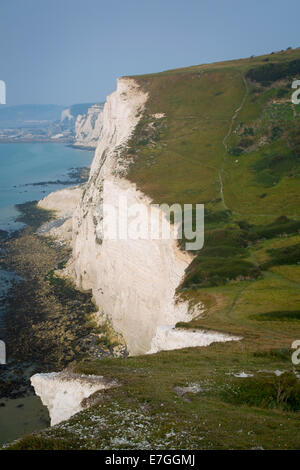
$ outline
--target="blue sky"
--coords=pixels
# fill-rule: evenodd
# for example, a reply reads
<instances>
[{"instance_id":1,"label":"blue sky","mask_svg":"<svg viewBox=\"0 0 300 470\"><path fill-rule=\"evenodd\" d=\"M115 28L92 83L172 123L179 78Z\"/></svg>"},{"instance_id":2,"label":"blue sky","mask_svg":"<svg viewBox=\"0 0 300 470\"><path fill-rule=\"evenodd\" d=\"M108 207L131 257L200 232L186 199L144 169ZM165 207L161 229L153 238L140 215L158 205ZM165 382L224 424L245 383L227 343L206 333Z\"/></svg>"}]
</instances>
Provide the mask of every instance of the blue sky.
<instances>
[{"instance_id":1,"label":"blue sky","mask_svg":"<svg viewBox=\"0 0 300 470\"><path fill-rule=\"evenodd\" d=\"M2 0L0 10L0 79L5 80L7 87L7 104L44 103L66 104L103 101L106 95L114 91L117 76L154 72L184 66L261 54L287 48L300 46L299 28L300 0L107 0Z\"/></svg>"}]
</instances>

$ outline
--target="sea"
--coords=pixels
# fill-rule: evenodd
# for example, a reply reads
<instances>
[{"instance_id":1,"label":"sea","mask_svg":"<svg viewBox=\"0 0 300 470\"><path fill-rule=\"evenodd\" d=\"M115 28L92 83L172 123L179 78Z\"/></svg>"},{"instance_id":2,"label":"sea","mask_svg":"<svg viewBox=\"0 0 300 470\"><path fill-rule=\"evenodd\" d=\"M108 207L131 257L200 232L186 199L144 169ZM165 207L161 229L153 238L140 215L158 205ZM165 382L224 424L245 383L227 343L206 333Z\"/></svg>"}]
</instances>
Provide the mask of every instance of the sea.
<instances>
[{"instance_id":1,"label":"sea","mask_svg":"<svg viewBox=\"0 0 300 470\"><path fill-rule=\"evenodd\" d=\"M19 214L16 205L31 201L40 200L51 192L76 184L71 175L79 168L90 166L93 156L93 152L79 149L60 143L0 143L0 231L7 232L8 236L13 232L22 228L24 224L16 220ZM0 445L16 439L25 434L45 428L49 425L49 416L47 410L42 404L40 398L35 396L29 396L24 398L12 399L6 399L0 398ZM17 280L16 274L0 269L0 301L4 299L11 282ZM4 307L0 305L0 328L5 312ZM0 362L0 368L4 366Z\"/></svg>"}]
</instances>

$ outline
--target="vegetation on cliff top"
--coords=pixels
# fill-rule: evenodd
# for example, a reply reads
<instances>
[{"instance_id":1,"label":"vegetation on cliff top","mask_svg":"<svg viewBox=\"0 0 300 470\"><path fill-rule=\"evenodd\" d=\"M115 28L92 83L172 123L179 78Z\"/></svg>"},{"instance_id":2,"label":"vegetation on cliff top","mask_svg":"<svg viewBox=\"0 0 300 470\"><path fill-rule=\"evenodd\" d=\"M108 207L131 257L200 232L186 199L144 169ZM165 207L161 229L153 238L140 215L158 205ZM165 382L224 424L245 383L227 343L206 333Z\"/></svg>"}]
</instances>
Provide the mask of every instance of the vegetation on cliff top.
<instances>
[{"instance_id":1,"label":"vegetation on cliff top","mask_svg":"<svg viewBox=\"0 0 300 470\"><path fill-rule=\"evenodd\" d=\"M104 375L118 380L123 386L105 391L95 398L95 405L54 427L24 438L9 447L13 449L226 449L299 449L299 384L291 367L290 350L277 347L275 339L266 338L264 344L259 337L249 336L244 342L216 343L207 348L192 348L124 359L106 359L78 364L74 370L79 373ZM286 372L280 376L276 376L277 371Z\"/></svg>"}]
</instances>

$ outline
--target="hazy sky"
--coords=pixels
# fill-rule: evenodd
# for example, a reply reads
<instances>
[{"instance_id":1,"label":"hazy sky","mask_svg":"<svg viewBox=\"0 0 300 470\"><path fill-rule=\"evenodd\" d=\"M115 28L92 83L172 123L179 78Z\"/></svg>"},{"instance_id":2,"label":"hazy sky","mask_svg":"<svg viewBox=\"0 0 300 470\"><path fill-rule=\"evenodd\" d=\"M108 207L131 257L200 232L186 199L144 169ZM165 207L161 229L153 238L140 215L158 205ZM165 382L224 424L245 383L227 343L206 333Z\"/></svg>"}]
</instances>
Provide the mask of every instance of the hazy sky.
<instances>
[{"instance_id":1,"label":"hazy sky","mask_svg":"<svg viewBox=\"0 0 300 470\"><path fill-rule=\"evenodd\" d=\"M0 49L1 53L0 70L0 79L5 80L7 87L7 104L44 103L66 104L103 101L115 88L117 76L154 72L179 67L227 59L245 57L287 48L300 46L299 28L300 0L105 0L0 0Z\"/></svg>"}]
</instances>

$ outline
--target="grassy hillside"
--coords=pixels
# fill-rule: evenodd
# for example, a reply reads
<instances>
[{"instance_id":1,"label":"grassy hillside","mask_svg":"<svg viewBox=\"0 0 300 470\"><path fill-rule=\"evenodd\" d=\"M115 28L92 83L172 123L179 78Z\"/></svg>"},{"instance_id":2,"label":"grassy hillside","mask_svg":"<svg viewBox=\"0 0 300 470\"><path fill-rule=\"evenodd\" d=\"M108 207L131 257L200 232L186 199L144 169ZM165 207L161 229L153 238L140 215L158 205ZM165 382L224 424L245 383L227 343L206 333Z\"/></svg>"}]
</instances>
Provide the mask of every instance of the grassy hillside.
<instances>
[{"instance_id":1,"label":"grassy hillside","mask_svg":"<svg viewBox=\"0 0 300 470\"><path fill-rule=\"evenodd\" d=\"M250 338L241 343L215 344L207 348L188 349L126 359L106 359L78 365L75 370L81 373L102 375L117 378L122 387L93 396L94 406L76 415L69 420L41 433L28 436L11 445L12 449L190 449L299 449L299 400L292 373L276 377L274 370L290 370L289 350L261 352L251 352L247 350L251 342ZM244 371L254 376L247 378L238 378L234 375Z\"/></svg>"},{"instance_id":2,"label":"grassy hillside","mask_svg":"<svg viewBox=\"0 0 300 470\"><path fill-rule=\"evenodd\" d=\"M206 449L299 448L300 388L291 359L291 345L300 335L300 106L291 104L292 79L300 79L300 48L254 58L188 67L134 78L150 94L146 110L132 138L126 156L131 163L128 177L157 203L205 203L205 244L187 270L186 275L178 289L178 296L193 303L202 302L206 310L200 318L176 327L211 329L239 334L243 337L241 341L125 359L112 359L76 364L75 371L111 376L118 379L122 386L95 401L95 406L55 428L38 435L26 437L11 447L20 448L196 448ZM245 371L250 377L237 377ZM156 113L164 113L163 117L154 118ZM277 377L276 370L286 373Z\"/></svg>"},{"instance_id":3,"label":"grassy hillside","mask_svg":"<svg viewBox=\"0 0 300 470\"><path fill-rule=\"evenodd\" d=\"M261 82L255 82L248 77L250 70L275 64L290 63L300 59L300 48L250 59L203 65L151 75L134 77L150 95L145 116L138 128L132 142L132 154L136 156L130 175L131 179L157 202L206 203L214 209L225 207L220 200L220 172L223 182L225 206L237 215L245 216L252 221L262 221L258 217L265 216L269 222L281 213L290 216L299 215L298 170L287 161L273 169L268 166L261 167L254 165L266 156L281 155L286 159L293 154L293 146L300 146L297 137L300 126L300 107L291 104L292 80L300 77L300 66L297 74L287 75L279 80L271 81L264 87ZM157 121L154 130L150 125L154 113L165 113L165 118ZM265 175L257 176L262 170Z\"/></svg>"},{"instance_id":4,"label":"grassy hillside","mask_svg":"<svg viewBox=\"0 0 300 470\"><path fill-rule=\"evenodd\" d=\"M298 314L273 317L275 312L285 311L300 312L299 278L300 272L299 242L300 217L300 105L291 104L292 81L300 77L300 48L252 58L197 66L149 75L135 77L142 88L148 91L150 96L145 113L132 139L128 154L131 159L130 178L157 203L205 203L205 244L187 270L185 278L178 290L178 294L193 301L202 300L208 309L204 319L192 322L193 326L206 326L248 334L253 330L262 337L271 333L278 336L280 346L288 347L300 332ZM164 118L154 119L155 113L164 113ZM260 322L259 314L266 320Z\"/></svg>"}]
</instances>

